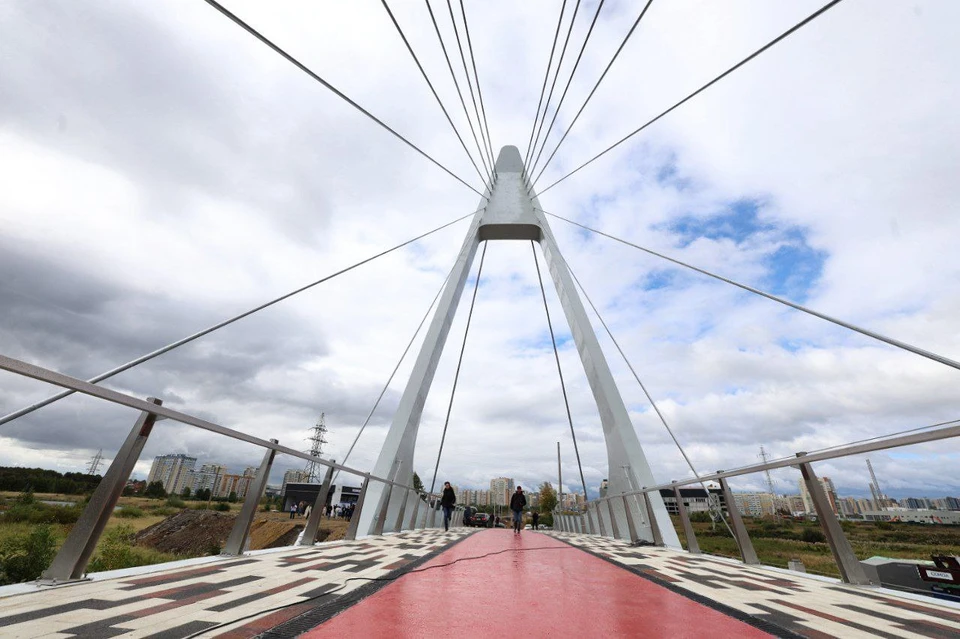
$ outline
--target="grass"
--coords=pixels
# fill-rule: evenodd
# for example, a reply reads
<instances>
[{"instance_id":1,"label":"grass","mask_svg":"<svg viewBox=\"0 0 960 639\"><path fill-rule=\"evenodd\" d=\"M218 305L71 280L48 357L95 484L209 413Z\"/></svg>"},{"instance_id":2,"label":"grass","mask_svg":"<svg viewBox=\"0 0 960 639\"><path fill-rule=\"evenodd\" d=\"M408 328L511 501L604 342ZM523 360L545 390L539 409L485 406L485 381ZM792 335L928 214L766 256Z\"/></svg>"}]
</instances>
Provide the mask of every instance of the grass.
<instances>
[{"instance_id":1,"label":"grass","mask_svg":"<svg viewBox=\"0 0 960 639\"><path fill-rule=\"evenodd\" d=\"M899 523L842 522L844 531L858 559L867 559L874 556L928 561L934 554L955 554L960 546L960 526L939 526ZM820 525L815 522L788 521L778 524L772 520L748 519L743 520L761 564L785 568L790 559L800 559L808 572L833 577L840 576L828 544L824 542L808 542L800 540L805 531L820 532ZM701 550L706 553L740 559L740 554L736 544L723 524L717 524L715 528L709 523L695 522L693 526ZM678 518L674 518L674 524L684 548L688 546Z\"/></svg>"}]
</instances>

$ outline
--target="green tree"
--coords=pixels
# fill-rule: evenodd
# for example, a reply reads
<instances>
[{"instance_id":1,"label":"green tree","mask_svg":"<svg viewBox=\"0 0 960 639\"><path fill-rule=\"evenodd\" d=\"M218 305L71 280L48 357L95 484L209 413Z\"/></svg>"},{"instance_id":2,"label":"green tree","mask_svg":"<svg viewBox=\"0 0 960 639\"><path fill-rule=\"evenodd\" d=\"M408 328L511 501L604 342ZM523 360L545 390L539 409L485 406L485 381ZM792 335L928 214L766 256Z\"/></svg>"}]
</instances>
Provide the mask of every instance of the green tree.
<instances>
[{"instance_id":1,"label":"green tree","mask_svg":"<svg viewBox=\"0 0 960 639\"><path fill-rule=\"evenodd\" d=\"M420 477L419 477L418 473L414 472L413 475L413 487L416 491L421 492L424 490L424 486Z\"/></svg>"},{"instance_id":2,"label":"green tree","mask_svg":"<svg viewBox=\"0 0 960 639\"><path fill-rule=\"evenodd\" d=\"M189 486L185 486L187 487L184 487L181 493L181 497L184 499L189 499L191 495L191 489Z\"/></svg>"},{"instance_id":3,"label":"green tree","mask_svg":"<svg viewBox=\"0 0 960 639\"><path fill-rule=\"evenodd\" d=\"M228 501L231 503L236 503L238 499L237 493L235 491L231 491L228 497Z\"/></svg>"},{"instance_id":4,"label":"green tree","mask_svg":"<svg viewBox=\"0 0 960 639\"><path fill-rule=\"evenodd\" d=\"M211 498L211 491L208 487L197 491L195 495L195 499L202 501L209 501Z\"/></svg>"},{"instance_id":5,"label":"green tree","mask_svg":"<svg viewBox=\"0 0 960 639\"><path fill-rule=\"evenodd\" d=\"M161 481L154 481L148 485L144 493L144 497L160 499L167 497L167 493Z\"/></svg>"},{"instance_id":6,"label":"green tree","mask_svg":"<svg viewBox=\"0 0 960 639\"><path fill-rule=\"evenodd\" d=\"M553 511L557 504L557 494L550 482L545 482L539 485L539 510L544 513L549 513Z\"/></svg>"}]
</instances>

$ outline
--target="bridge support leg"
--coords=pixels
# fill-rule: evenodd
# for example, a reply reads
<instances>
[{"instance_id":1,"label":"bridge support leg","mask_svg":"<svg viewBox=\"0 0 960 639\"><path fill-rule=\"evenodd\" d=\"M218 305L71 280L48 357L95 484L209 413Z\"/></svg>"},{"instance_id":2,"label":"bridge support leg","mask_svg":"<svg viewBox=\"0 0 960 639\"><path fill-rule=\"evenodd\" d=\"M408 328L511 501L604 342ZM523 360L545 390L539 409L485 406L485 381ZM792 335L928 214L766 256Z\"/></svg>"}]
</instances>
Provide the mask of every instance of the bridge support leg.
<instances>
[{"instance_id":1,"label":"bridge support leg","mask_svg":"<svg viewBox=\"0 0 960 639\"><path fill-rule=\"evenodd\" d=\"M319 527L321 516L325 510L326 504L330 491L334 471L333 467L328 467L322 483L321 487L311 511L299 545L306 546L314 545Z\"/></svg>"},{"instance_id":2,"label":"bridge support leg","mask_svg":"<svg viewBox=\"0 0 960 639\"><path fill-rule=\"evenodd\" d=\"M625 510L630 542L635 544L639 539L639 538L632 514L630 511L628 499L626 495L621 495L623 506ZM656 527L656 521L652 518L651 523Z\"/></svg>"},{"instance_id":3,"label":"bridge support leg","mask_svg":"<svg viewBox=\"0 0 960 639\"><path fill-rule=\"evenodd\" d=\"M241 555L249 545L249 531L256 514L259 503L265 491L270 472L276 453L274 449L269 449L265 454L257 474L249 485L240 513L237 518L221 554L226 555ZM276 444L279 440L271 439L272 443Z\"/></svg>"},{"instance_id":4,"label":"bridge support leg","mask_svg":"<svg viewBox=\"0 0 960 639\"><path fill-rule=\"evenodd\" d=\"M91 497L89 502L58 553L42 577L44 581L59 582L81 579L102 532L119 499L154 425L156 416L143 411ZM162 404L161 400L150 397L146 401L158 405Z\"/></svg>"},{"instance_id":5,"label":"bridge support leg","mask_svg":"<svg viewBox=\"0 0 960 639\"><path fill-rule=\"evenodd\" d=\"M735 501L725 478L720 478L719 480L723 494L732 528L741 553L742 558L745 564L758 564L760 563Z\"/></svg>"},{"instance_id":6,"label":"bridge support leg","mask_svg":"<svg viewBox=\"0 0 960 639\"><path fill-rule=\"evenodd\" d=\"M803 479L812 500L822 529L833 554L837 566L844 582L859 585L867 585L871 583L851 547L819 481L810 463L804 462L799 464ZM797 457L802 458L807 453L797 453Z\"/></svg>"},{"instance_id":7,"label":"bridge support leg","mask_svg":"<svg viewBox=\"0 0 960 639\"><path fill-rule=\"evenodd\" d=\"M653 510L651 502L650 493L647 491L642 494L647 511L650 515L650 523L654 544L657 546L664 546L664 540L662 532L660 528L660 523L656 518L652 516ZM673 530L672 523L671 524L671 530ZM668 518L668 524L670 521Z\"/></svg>"},{"instance_id":8,"label":"bridge support leg","mask_svg":"<svg viewBox=\"0 0 960 639\"><path fill-rule=\"evenodd\" d=\"M690 554L700 554L701 552L686 508L681 497L680 488L674 484L673 489L679 514L683 528L687 543L687 549Z\"/></svg>"},{"instance_id":9,"label":"bridge support leg","mask_svg":"<svg viewBox=\"0 0 960 639\"><path fill-rule=\"evenodd\" d=\"M360 515L363 509L370 481L369 477L365 477L362 483L359 495L345 535L345 540L356 540L360 522Z\"/></svg>"}]
</instances>

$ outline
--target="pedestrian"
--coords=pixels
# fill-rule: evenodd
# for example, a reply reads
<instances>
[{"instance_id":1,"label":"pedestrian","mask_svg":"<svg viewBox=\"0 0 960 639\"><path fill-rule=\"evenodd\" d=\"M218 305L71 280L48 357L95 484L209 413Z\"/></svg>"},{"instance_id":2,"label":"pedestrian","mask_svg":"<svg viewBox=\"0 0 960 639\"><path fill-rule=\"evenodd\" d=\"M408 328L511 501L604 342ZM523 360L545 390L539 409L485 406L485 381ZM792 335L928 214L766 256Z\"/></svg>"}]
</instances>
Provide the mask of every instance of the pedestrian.
<instances>
[{"instance_id":1,"label":"pedestrian","mask_svg":"<svg viewBox=\"0 0 960 639\"><path fill-rule=\"evenodd\" d=\"M532 527L534 530L538 530L539 513L538 511L534 511L532 514Z\"/></svg>"},{"instance_id":2,"label":"pedestrian","mask_svg":"<svg viewBox=\"0 0 960 639\"><path fill-rule=\"evenodd\" d=\"M456 498L455 493L449 482L444 482L444 486L441 498L441 505L443 512L444 530L448 532L452 510L456 502Z\"/></svg>"},{"instance_id":3,"label":"pedestrian","mask_svg":"<svg viewBox=\"0 0 960 639\"><path fill-rule=\"evenodd\" d=\"M521 486L517 486L516 491L511 497L510 506L513 516L513 527L515 534L520 534L521 530L522 517L523 511L526 505L527 501Z\"/></svg>"},{"instance_id":4,"label":"pedestrian","mask_svg":"<svg viewBox=\"0 0 960 639\"><path fill-rule=\"evenodd\" d=\"M289 512L290 512L290 519L294 519L296 515L297 511L297 505L295 502L291 504Z\"/></svg>"}]
</instances>

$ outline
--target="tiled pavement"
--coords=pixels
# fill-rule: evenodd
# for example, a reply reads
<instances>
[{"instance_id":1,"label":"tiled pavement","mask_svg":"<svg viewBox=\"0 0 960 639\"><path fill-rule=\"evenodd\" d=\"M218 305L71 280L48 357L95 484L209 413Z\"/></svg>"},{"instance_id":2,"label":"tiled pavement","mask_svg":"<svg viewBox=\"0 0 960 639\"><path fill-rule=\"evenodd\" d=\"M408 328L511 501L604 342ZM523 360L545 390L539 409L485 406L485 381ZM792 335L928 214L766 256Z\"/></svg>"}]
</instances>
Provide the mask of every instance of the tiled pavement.
<instances>
[{"instance_id":1,"label":"tiled pavement","mask_svg":"<svg viewBox=\"0 0 960 639\"><path fill-rule=\"evenodd\" d=\"M0 637L94 638L123 637L183 637L209 629L203 636L250 637L278 625L316 607L346 597L370 581L345 581L357 577L379 577L423 560L470 533L464 528L448 532L433 530L367 538L354 542L329 544L247 556L185 568L163 570L140 576L98 580L0 598ZM319 596L342 585L335 595ZM237 622L221 628L212 628L231 620ZM273 612L262 612L280 606L289 606Z\"/></svg>"},{"instance_id":2,"label":"tiled pavement","mask_svg":"<svg viewBox=\"0 0 960 639\"><path fill-rule=\"evenodd\" d=\"M100 579L66 587L41 589L6 597L0 588L0 637L186 637L196 633L213 637L251 637L280 626L284 636L295 636L366 594L372 587L369 581L346 581L356 577L381 577L414 567L470 533L463 528L446 533L430 530L258 554L182 567L159 569L148 574ZM748 615L805 637L875 637L960 638L960 607L902 596L889 590L848 587L830 580L741 564L719 558L650 547L634 547L616 540L553 532L554 537L624 567L660 585L733 615Z\"/></svg>"},{"instance_id":3,"label":"tiled pavement","mask_svg":"<svg viewBox=\"0 0 960 639\"><path fill-rule=\"evenodd\" d=\"M844 586L837 581L759 567L748 567L739 563L705 555L698 556L656 547L632 547L626 542L590 536L552 532L552 536L614 562L667 587L713 601L812 639L836 637L960 638L960 606L942 604L933 598L921 602L886 589Z\"/></svg>"}]
</instances>

